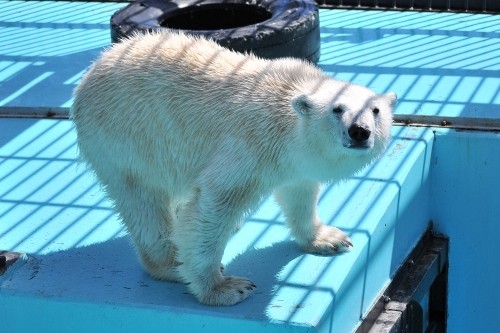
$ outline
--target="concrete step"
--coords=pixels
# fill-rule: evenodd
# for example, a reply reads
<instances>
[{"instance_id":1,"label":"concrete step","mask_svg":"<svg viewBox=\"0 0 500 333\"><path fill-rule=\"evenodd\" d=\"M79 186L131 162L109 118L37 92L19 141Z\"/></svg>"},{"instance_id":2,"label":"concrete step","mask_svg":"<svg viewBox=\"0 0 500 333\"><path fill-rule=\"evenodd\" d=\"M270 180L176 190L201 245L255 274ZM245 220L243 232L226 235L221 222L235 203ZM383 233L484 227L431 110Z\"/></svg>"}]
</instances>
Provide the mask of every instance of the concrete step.
<instances>
[{"instance_id":1,"label":"concrete step","mask_svg":"<svg viewBox=\"0 0 500 333\"><path fill-rule=\"evenodd\" d=\"M240 304L230 307L209 307L198 304L183 285L152 280L141 268L127 236L93 177L77 164L75 134L69 120L0 119L0 126L9 130L0 134L0 249L27 253L0 278L0 310L3 316L2 325L10 332L31 332L35 324L39 331L104 332L155 332L168 328L169 332L235 330L249 332L350 332L369 308L428 225L428 168L433 134L427 129L395 127L393 131L394 140L382 159L346 182L324 187L319 205L320 216L326 223L340 227L351 235L354 246L352 252L332 257L316 256L302 253L290 238L284 226L282 213L272 199L266 200L255 213L248 217L240 231L231 239L224 256L227 274L244 276L253 280L258 287L255 295Z\"/></svg>"}]
</instances>

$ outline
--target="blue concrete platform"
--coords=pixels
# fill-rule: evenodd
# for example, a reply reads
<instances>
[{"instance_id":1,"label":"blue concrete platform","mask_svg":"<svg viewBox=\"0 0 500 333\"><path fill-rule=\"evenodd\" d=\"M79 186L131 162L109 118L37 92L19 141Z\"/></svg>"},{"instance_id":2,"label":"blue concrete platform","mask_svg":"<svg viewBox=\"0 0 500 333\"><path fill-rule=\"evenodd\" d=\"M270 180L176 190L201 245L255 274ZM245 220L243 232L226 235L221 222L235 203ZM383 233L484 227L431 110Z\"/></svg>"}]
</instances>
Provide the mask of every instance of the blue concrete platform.
<instances>
[{"instance_id":1,"label":"blue concrete platform","mask_svg":"<svg viewBox=\"0 0 500 333\"><path fill-rule=\"evenodd\" d=\"M231 240L223 259L227 273L249 277L259 286L255 295L234 307L215 308L198 305L183 285L152 280L140 267L125 232L94 178L77 161L75 134L69 120L32 118L50 112L64 116L71 104L71 93L85 69L109 43L109 16L124 3L100 3L0 0L0 160L0 249L27 253L0 278L0 312L3 316L1 332L134 332L212 332L351 332L363 318L432 219L437 230L453 236L450 241L450 332L470 331L490 331L487 322L500 307L498 301L490 302L489 312L481 309L488 296L498 290L499 258L481 262L481 284L475 287L474 303L462 306L469 297L469 285L478 284L473 275L462 274L478 270L475 259L494 251L500 229L499 154L500 136L493 132L462 132L424 128L393 127L393 142L381 160L344 183L323 188L319 209L324 222L344 228L351 236L355 246L351 252L332 258L302 254L287 235L281 212L271 199L264 202ZM500 127L500 16L477 14L320 10L322 55L319 66L337 77L366 85L380 92L395 91L399 97L397 117L443 117ZM470 252L474 256L461 259Z\"/></svg>"},{"instance_id":2,"label":"blue concrete platform","mask_svg":"<svg viewBox=\"0 0 500 333\"><path fill-rule=\"evenodd\" d=\"M426 129L394 128L394 141L381 161L345 183L324 188L319 206L320 217L327 223L341 227L349 233L355 246L350 253L333 257L325 257L302 254L290 239L283 223L283 216L272 200L267 201L247 219L241 230L230 241L223 260L226 265L226 272L251 278L258 287L256 294L246 301L233 307L216 308L199 305L183 285L154 281L142 270L117 218L91 175L77 165L75 134L68 120L0 119L1 128L10 129L0 134L0 248L24 252L29 254L0 278L0 308L10 332L28 332L35 322L40 331L58 330L76 332L92 331L121 332L127 327L139 332L153 332L168 326L173 331L214 331L222 325L230 332L244 326L244 332L304 332L323 331L346 332L354 327L426 228L429 219L427 209L422 209L428 195L428 169L433 134ZM31 320L24 320L27 312Z\"/></svg>"},{"instance_id":3,"label":"blue concrete platform","mask_svg":"<svg viewBox=\"0 0 500 333\"><path fill-rule=\"evenodd\" d=\"M460 13L445 13L382 11L333 11L322 12L321 19L323 37L321 66L340 78L366 85L377 91L396 91L398 98L397 115L439 116L488 119L497 125L500 102L500 16Z\"/></svg>"}]
</instances>

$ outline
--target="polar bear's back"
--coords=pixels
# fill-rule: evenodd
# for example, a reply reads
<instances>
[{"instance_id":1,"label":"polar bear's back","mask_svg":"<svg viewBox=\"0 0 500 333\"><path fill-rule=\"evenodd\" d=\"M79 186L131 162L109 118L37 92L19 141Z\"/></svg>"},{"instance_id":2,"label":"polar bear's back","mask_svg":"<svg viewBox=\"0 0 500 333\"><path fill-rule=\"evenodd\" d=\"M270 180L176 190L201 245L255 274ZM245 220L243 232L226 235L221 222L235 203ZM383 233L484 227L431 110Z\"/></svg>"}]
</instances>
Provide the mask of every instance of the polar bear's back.
<instances>
[{"instance_id":1,"label":"polar bear's back","mask_svg":"<svg viewBox=\"0 0 500 333\"><path fill-rule=\"evenodd\" d=\"M102 54L84 77L76 91L72 114L78 133L79 147L82 155L100 177L102 182L117 176L117 170L139 175L148 175L152 183L161 181L162 176L167 183L160 185L171 189L189 187L193 179L217 150L224 146L240 151L247 151L247 155L241 158L251 161L257 156L276 155L276 151L264 151L268 149L276 149L291 138L284 138L295 133L296 114L292 111L290 101L297 92L297 85L307 81L307 77L322 79L323 74L315 68L298 60L288 59L270 61L230 51L219 46L215 42L174 33L152 33L144 36L137 36L117 44Z\"/></svg>"},{"instance_id":2,"label":"polar bear's back","mask_svg":"<svg viewBox=\"0 0 500 333\"><path fill-rule=\"evenodd\" d=\"M148 106L148 112L165 111L166 108L152 108L147 104L162 100L163 104L178 101L189 103L201 98L205 99L204 106L212 99L220 101L223 97L230 96L230 90L239 90L234 87L236 70L239 76L249 79L260 65L246 65L244 71L240 68L243 64L251 62L255 63L261 60L223 49L214 42L201 38L189 37L183 34L162 32L147 34L143 36L136 36L115 45L104 52L84 78L76 93L77 97L85 98L87 93L91 95L89 99L98 100L101 95L115 94L120 97L111 102L121 102L127 106L132 99L140 103L143 107Z\"/></svg>"},{"instance_id":3,"label":"polar bear's back","mask_svg":"<svg viewBox=\"0 0 500 333\"><path fill-rule=\"evenodd\" d=\"M91 116L102 122L98 125L104 126L110 122L115 126L118 121L133 120L128 123L139 122L141 117L154 117L158 120L174 117L178 120L182 118L201 119L208 121L214 118L224 119L228 130L235 127L233 121L241 122L248 117L261 120L271 113L278 115L292 115L290 101L300 88L296 86L308 81L308 77L322 79L325 75L314 67L296 59L267 60L227 50L212 41L173 32L159 32L133 37L115 45L103 53L100 59L95 62L75 92L75 101L72 115L77 118ZM189 123L191 129L197 124ZM84 104L85 110L79 107Z\"/></svg>"}]
</instances>

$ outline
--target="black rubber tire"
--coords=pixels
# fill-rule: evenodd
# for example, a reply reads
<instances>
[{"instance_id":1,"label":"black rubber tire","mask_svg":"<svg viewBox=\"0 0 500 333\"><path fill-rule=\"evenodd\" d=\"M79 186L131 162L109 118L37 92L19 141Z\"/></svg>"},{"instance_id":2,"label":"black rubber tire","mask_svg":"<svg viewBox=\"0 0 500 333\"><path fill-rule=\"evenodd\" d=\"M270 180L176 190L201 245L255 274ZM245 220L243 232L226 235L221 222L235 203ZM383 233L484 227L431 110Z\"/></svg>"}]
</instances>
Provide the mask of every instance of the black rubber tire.
<instances>
[{"instance_id":1,"label":"black rubber tire","mask_svg":"<svg viewBox=\"0 0 500 333\"><path fill-rule=\"evenodd\" d=\"M305 59L315 63L319 60L320 52L320 41L319 18L317 6L314 0L254 0L251 5L249 0L145 0L133 2L114 13L111 19L111 36L112 42L116 42L136 31L146 32L161 29L177 29L193 35L201 35L211 38L221 45L240 52L250 51L258 56L266 58L295 57ZM265 19L254 23L248 20L240 21L247 25L205 29L199 20L194 19L192 29L188 24L181 28L172 27L165 24L170 18L180 15L191 17L198 15L211 15L213 19L214 7L218 10L217 15L230 15L230 11L236 8L254 11ZM240 12L235 16L239 20L245 18L244 12Z\"/></svg>"}]
</instances>

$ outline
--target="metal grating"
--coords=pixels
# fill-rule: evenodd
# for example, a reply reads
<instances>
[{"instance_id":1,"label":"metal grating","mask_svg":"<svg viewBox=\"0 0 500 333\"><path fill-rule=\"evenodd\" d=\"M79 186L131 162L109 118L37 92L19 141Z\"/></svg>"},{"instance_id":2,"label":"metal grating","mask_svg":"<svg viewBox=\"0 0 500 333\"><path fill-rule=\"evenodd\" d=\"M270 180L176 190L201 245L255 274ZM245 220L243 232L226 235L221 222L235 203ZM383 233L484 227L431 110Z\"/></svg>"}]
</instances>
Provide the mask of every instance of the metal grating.
<instances>
[{"instance_id":1,"label":"metal grating","mask_svg":"<svg viewBox=\"0 0 500 333\"><path fill-rule=\"evenodd\" d=\"M321 7L369 9L382 9L405 10L436 11L469 12L490 13L500 13L500 1L496 0L317 0Z\"/></svg>"}]
</instances>

